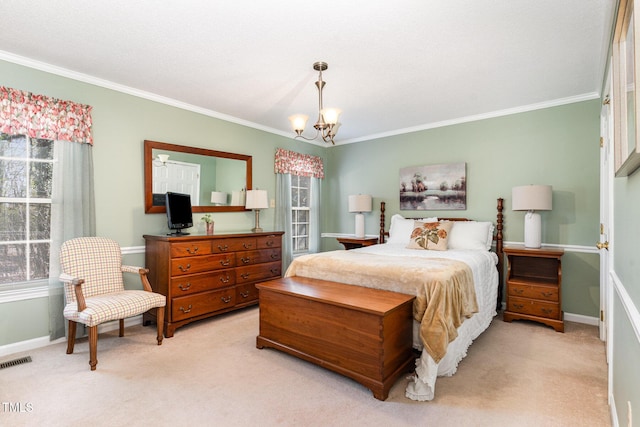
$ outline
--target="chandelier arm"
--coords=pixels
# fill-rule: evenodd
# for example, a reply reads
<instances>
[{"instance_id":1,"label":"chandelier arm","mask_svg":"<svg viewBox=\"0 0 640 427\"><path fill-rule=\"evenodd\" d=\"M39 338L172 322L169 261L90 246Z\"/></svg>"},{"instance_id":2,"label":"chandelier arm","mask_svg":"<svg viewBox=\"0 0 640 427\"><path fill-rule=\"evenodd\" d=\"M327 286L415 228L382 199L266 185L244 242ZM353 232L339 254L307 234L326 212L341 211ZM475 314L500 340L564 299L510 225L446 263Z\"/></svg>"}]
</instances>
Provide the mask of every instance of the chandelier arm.
<instances>
[{"instance_id":1,"label":"chandelier arm","mask_svg":"<svg viewBox=\"0 0 640 427\"><path fill-rule=\"evenodd\" d=\"M316 133L314 137L310 138L306 137L301 133L296 135L294 138L295 139L301 138L308 141L312 141L316 139L320 133L319 130L316 130ZM324 139L324 135L321 135L323 139ZM326 140L325 142L327 142Z\"/></svg>"}]
</instances>

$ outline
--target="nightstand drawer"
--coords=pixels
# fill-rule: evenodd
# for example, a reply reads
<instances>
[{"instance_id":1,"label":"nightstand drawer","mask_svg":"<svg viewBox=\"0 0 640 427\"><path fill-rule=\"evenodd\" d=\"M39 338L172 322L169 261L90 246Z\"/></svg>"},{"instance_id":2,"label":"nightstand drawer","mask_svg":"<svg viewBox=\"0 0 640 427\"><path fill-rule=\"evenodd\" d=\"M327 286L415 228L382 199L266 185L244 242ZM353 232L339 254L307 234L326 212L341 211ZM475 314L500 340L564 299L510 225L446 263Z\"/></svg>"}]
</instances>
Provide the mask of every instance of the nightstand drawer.
<instances>
[{"instance_id":1,"label":"nightstand drawer","mask_svg":"<svg viewBox=\"0 0 640 427\"><path fill-rule=\"evenodd\" d=\"M550 302L545 302L537 300L532 300L524 298L510 297L507 310L511 312L532 315L552 319L560 319L560 309L559 304Z\"/></svg>"},{"instance_id":2,"label":"nightstand drawer","mask_svg":"<svg viewBox=\"0 0 640 427\"><path fill-rule=\"evenodd\" d=\"M531 298L548 301L557 302L559 301L559 294L557 286L550 286L532 285L516 283L508 283L508 292L509 296Z\"/></svg>"}]
</instances>

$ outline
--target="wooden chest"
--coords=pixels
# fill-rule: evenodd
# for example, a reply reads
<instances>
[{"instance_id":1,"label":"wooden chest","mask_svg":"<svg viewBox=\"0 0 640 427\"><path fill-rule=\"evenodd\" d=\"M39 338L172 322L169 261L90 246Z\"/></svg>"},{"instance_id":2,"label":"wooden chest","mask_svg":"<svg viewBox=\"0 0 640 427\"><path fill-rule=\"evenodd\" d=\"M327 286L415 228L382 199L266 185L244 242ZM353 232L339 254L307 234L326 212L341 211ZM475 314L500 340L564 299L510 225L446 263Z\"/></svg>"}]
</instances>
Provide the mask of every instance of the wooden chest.
<instances>
[{"instance_id":1,"label":"wooden chest","mask_svg":"<svg viewBox=\"0 0 640 427\"><path fill-rule=\"evenodd\" d=\"M154 291L167 296L167 304L165 312L165 337L172 337L177 328L194 321L258 303L258 292L254 283L282 276L281 249L283 232L209 235L168 236L164 235L145 235L146 245L146 266L150 271L148 276ZM146 313L143 318L143 322L155 321L153 313Z\"/></svg>"},{"instance_id":2,"label":"wooden chest","mask_svg":"<svg viewBox=\"0 0 640 427\"><path fill-rule=\"evenodd\" d=\"M415 358L412 349L412 328L413 296L392 292L301 277L289 277L258 284L260 303L260 327L257 343L258 348L271 347L311 362L356 380L371 390L377 399L385 400L391 387L402 374L413 369Z\"/></svg>"}]
</instances>

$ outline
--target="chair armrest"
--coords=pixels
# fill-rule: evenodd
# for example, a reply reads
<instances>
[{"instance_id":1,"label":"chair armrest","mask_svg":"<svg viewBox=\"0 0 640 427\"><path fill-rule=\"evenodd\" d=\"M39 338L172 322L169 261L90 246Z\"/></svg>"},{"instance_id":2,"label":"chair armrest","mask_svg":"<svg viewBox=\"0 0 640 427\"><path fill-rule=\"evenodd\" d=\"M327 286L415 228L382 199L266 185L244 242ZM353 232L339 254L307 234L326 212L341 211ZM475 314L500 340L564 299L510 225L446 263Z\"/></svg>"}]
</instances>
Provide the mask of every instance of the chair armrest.
<instances>
[{"instance_id":1,"label":"chair armrest","mask_svg":"<svg viewBox=\"0 0 640 427\"><path fill-rule=\"evenodd\" d=\"M83 311L86 307L86 302L83 294L81 285L84 283L84 279L79 279L65 273L61 273L58 279L64 283L68 283L73 286L76 298L78 312Z\"/></svg>"},{"instance_id":2,"label":"chair armrest","mask_svg":"<svg viewBox=\"0 0 640 427\"><path fill-rule=\"evenodd\" d=\"M153 292L153 291L147 276L149 272L149 269L138 267L121 265L121 272L135 273L139 273L143 286L144 290L149 292Z\"/></svg>"}]
</instances>

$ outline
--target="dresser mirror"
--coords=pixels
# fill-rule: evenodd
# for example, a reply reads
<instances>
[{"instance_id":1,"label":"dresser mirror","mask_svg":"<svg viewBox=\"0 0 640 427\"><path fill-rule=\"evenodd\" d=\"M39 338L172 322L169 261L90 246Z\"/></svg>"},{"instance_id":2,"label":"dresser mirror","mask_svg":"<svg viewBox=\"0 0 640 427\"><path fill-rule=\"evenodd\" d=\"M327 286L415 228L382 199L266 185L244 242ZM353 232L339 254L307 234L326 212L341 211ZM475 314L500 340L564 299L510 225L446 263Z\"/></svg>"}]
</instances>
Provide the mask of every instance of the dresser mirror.
<instances>
[{"instance_id":1,"label":"dresser mirror","mask_svg":"<svg viewBox=\"0 0 640 427\"><path fill-rule=\"evenodd\" d=\"M233 212L246 210L244 205L246 189L252 189L252 156L146 140L144 140L145 213L165 213L165 193L168 191L191 194L192 212Z\"/></svg>"}]
</instances>

